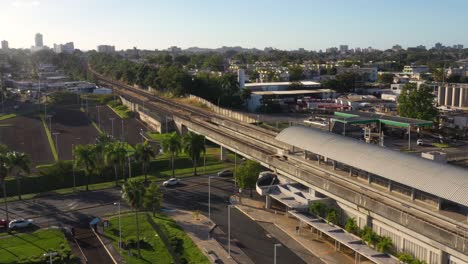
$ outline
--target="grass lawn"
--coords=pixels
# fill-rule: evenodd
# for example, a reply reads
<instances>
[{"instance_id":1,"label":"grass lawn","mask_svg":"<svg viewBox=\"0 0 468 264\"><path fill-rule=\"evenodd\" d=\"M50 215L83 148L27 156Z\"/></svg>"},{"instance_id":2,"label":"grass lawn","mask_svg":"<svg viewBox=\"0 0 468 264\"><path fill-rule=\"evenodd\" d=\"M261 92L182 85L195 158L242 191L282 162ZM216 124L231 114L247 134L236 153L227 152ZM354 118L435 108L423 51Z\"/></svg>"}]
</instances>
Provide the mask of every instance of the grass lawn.
<instances>
[{"instance_id":1,"label":"grass lawn","mask_svg":"<svg viewBox=\"0 0 468 264\"><path fill-rule=\"evenodd\" d=\"M434 143L432 144L434 147L441 148L449 148L450 146L449 144L443 143Z\"/></svg>"},{"instance_id":2,"label":"grass lawn","mask_svg":"<svg viewBox=\"0 0 468 264\"><path fill-rule=\"evenodd\" d=\"M151 139L155 141L161 142L159 141L161 141L166 137L171 134L169 133L160 133L162 134L155 132L147 132L146 135Z\"/></svg>"},{"instance_id":3,"label":"grass lawn","mask_svg":"<svg viewBox=\"0 0 468 264\"><path fill-rule=\"evenodd\" d=\"M54 230L50 229L48 230L39 230L32 233L26 233L0 238L0 263L17 263L17 261L21 259L38 258L42 258L42 255L48 251L65 251L70 252L70 247L63 234L60 230ZM63 264L68 262L59 262Z\"/></svg>"},{"instance_id":4,"label":"grass lawn","mask_svg":"<svg viewBox=\"0 0 468 264\"><path fill-rule=\"evenodd\" d=\"M134 115L132 111L126 106L121 104L114 104L110 103L106 105L117 114L120 118L125 119L131 118L135 116Z\"/></svg>"},{"instance_id":5,"label":"grass lawn","mask_svg":"<svg viewBox=\"0 0 468 264\"><path fill-rule=\"evenodd\" d=\"M163 239L149 222L145 213L139 213L140 227L140 238L143 242L141 248L142 259L138 259L136 246L131 249L133 256L129 256L128 250L122 251L122 254L127 263L161 263L161 264L174 262L171 254L166 245L172 245L175 253L181 258L187 259L187 263L202 264L210 262L207 259L194 243L174 221L163 215L159 215L151 218L162 231ZM136 239L136 220L134 212L122 216L122 240L124 243L130 239ZM115 216L110 219L111 227L104 231L113 241L115 247L118 248L119 233L118 230L118 217ZM168 239L165 244L164 239Z\"/></svg>"}]
</instances>

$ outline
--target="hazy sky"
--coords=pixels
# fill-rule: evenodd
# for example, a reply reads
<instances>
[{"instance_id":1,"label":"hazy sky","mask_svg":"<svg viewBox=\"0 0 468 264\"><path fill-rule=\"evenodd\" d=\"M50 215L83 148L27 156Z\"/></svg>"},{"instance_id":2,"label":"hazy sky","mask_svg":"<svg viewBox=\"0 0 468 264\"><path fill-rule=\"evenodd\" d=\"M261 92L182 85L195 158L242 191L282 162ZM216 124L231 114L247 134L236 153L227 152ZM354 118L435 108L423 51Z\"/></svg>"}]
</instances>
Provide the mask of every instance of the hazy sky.
<instances>
[{"instance_id":1,"label":"hazy sky","mask_svg":"<svg viewBox=\"0 0 468 264\"><path fill-rule=\"evenodd\" d=\"M421 44L431 47L439 41L446 45L461 44L468 46L467 20L468 14L468 0L462 0L237 0L233 1L221 0L37 0L0 0L0 40L8 40L12 48L28 48L34 44L34 34L40 31L44 36L44 44L50 46L56 43L74 42L76 47L84 50L93 49L100 44L114 44L118 50L135 47L143 49L163 49L173 45L185 48L194 46L203 47L237 46L262 48L270 46L281 49L321 49L346 43L351 47L361 47L388 48L397 43L406 47Z\"/></svg>"}]
</instances>

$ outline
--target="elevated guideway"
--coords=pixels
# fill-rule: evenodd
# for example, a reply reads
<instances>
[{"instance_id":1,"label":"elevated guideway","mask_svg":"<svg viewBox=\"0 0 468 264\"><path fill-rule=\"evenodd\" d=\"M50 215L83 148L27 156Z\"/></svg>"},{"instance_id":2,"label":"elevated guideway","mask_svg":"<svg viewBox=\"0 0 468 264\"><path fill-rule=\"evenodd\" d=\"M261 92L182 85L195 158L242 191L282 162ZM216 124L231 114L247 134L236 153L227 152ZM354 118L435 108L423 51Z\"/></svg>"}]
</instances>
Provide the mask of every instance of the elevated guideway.
<instances>
[{"instance_id":1,"label":"elevated guideway","mask_svg":"<svg viewBox=\"0 0 468 264\"><path fill-rule=\"evenodd\" d=\"M390 195L383 195L382 191L371 186L359 183L337 173L294 155L292 151L292 146L275 140L276 133L262 129L253 125L238 122L210 112L178 103L120 83L116 83L98 75L98 79L113 86L116 93L135 102L145 102L145 107L152 111L170 116L181 131L188 130L204 135L210 140L241 155L260 162L265 166L307 186L311 187L362 214L366 215L370 218L375 218L398 227L418 239L449 254L461 257L468 255L468 229L466 223L460 222L441 215L438 211L412 205L411 202L405 202ZM277 154L286 155L286 159L279 159ZM412 206L404 206L408 203Z\"/></svg>"}]
</instances>

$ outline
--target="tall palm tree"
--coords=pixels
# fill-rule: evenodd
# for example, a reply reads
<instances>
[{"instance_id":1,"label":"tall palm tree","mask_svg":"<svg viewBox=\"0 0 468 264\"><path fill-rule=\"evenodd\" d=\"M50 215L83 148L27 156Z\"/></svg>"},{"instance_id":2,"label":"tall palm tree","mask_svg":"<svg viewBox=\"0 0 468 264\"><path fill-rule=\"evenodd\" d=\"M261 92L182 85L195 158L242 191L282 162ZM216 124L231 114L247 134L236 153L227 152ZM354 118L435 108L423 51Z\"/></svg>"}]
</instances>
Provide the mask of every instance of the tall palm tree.
<instances>
[{"instance_id":1,"label":"tall palm tree","mask_svg":"<svg viewBox=\"0 0 468 264\"><path fill-rule=\"evenodd\" d=\"M77 145L74 150L75 156L75 165L84 168L85 173L86 177L86 191L90 190L89 189L89 178L90 176L94 171L96 167L96 146L94 145Z\"/></svg>"},{"instance_id":2,"label":"tall palm tree","mask_svg":"<svg viewBox=\"0 0 468 264\"><path fill-rule=\"evenodd\" d=\"M108 134L101 133L96 139L95 149L96 155L95 154L96 162L96 168L98 172L102 176L104 169L106 154L106 147L110 144L111 144L116 141Z\"/></svg>"},{"instance_id":3,"label":"tall palm tree","mask_svg":"<svg viewBox=\"0 0 468 264\"><path fill-rule=\"evenodd\" d=\"M190 157L193 163L194 169L194 175L197 175L197 169L198 161L201 155L201 153L205 153L206 150L205 145L205 137L192 132L189 132L184 136L182 141L183 145L184 152Z\"/></svg>"},{"instance_id":4,"label":"tall palm tree","mask_svg":"<svg viewBox=\"0 0 468 264\"><path fill-rule=\"evenodd\" d=\"M8 163L7 167L7 175L10 176L14 175L16 179L17 183L17 187L18 199L21 200L21 176L22 178L21 172L28 173L30 172L30 162L31 164L29 157L24 153L14 151L6 153Z\"/></svg>"},{"instance_id":5,"label":"tall palm tree","mask_svg":"<svg viewBox=\"0 0 468 264\"><path fill-rule=\"evenodd\" d=\"M175 158L177 155L181 150L181 140L179 135L175 132L174 132L169 136L164 138L161 143L164 152L168 152L171 153L171 157L172 177L176 176L175 175L175 169L174 162Z\"/></svg>"},{"instance_id":6,"label":"tall palm tree","mask_svg":"<svg viewBox=\"0 0 468 264\"><path fill-rule=\"evenodd\" d=\"M155 157L156 156L156 152L155 152L153 147L150 145L148 141L144 141L146 142L138 144L135 147L135 159L142 164L142 172L144 173L145 179L145 183L147 183L147 174L151 159Z\"/></svg>"},{"instance_id":7,"label":"tall palm tree","mask_svg":"<svg viewBox=\"0 0 468 264\"><path fill-rule=\"evenodd\" d=\"M104 160L107 165L111 165L114 167L115 179L115 185L118 186L118 168L119 164L123 171L123 166L127 152L125 146L123 142L112 142L114 143L110 143L105 146L104 151L105 155Z\"/></svg>"},{"instance_id":8,"label":"tall palm tree","mask_svg":"<svg viewBox=\"0 0 468 264\"><path fill-rule=\"evenodd\" d=\"M7 200L6 183L6 179L8 172L7 166L8 162L7 153L3 151L3 148L0 152L0 183L2 186L3 195L4 201L4 205L6 214L6 218L8 221L9 217L9 214Z\"/></svg>"},{"instance_id":9,"label":"tall palm tree","mask_svg":"<svg viewBox=\"0 0 468 264\"><path fill-rule=\"evenodd\" d=\"M136 222L137 229L136 227L137 243L138 255L141 259L140 244L140 233L138 213L139 209L143 206L143 200L145 192L145 188L142 182L138 181L134 179L131 179L124 183L122 190L122 198L129 203L135 212Z\"/></svg>"}]
</instances>

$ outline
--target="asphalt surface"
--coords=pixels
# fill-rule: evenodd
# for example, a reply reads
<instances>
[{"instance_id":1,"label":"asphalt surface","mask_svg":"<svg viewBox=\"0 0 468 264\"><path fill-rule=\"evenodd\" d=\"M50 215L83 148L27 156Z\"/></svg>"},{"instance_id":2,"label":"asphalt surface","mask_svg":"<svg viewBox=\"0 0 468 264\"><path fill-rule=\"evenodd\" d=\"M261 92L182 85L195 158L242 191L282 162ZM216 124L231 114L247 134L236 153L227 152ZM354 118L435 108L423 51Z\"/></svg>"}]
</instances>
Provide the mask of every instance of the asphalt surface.
<instances>
[{"instance_id":1,"label":"asphalt surface","mask_svg":"<svg viewBox=\"0 0 468 264\"><path fill-rule=\"evenodd\" d=\"M234 242L240 248L256 263L273 263L274 244L281 244L275 237L264 229L257 223L235 208L231 208L231 237ZM206 176L195 177L182 180L180 185L176 187L164 188L164 198L165 202L172 207L191 210L198 210L202 213L208 216L208 180ZM226 235L228 232L228 208L230 195L234 193L235 189L232 179L215 177L211 179L211 218ZM285 246L277 248L277 263L306 263L288 248ZM226 248L228 245L222 245Z\"/></svg>"}]
</instances>

